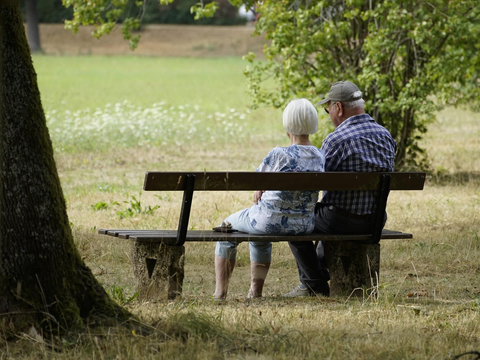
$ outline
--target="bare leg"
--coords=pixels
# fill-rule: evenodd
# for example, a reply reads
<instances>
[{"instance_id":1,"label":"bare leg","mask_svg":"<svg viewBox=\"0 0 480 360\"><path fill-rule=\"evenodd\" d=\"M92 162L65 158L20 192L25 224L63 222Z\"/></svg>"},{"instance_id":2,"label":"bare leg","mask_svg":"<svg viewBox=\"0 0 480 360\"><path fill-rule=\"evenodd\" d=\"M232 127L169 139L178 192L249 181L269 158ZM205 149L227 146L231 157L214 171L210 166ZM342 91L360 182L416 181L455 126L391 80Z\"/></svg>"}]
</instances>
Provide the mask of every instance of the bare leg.
<instances>
[{"instance_id":1,"label":"bare leg","mask_svg":"<svg viewBox=\"0 0 480 360\"><path fill-rule=\"evenodd\" d=\"M255 298L262 297L262 292L264 284L270 265L270 263L263 263L251 262L251 284L250 289L247 296L249 298Z\"/></svg>"},{"instance_id":2,"label":"bare leg","mask_svg":"<svg viewBox=\"0 0 480 360\"><path fill-rule=\"evenodd\" d=\"M215 255L215 265L216 283L215 292L213 296L216 299L225 299L227 294L229 282L232 273L235 265L236 259L226 259Z\"/></svg>"}]
</instances>

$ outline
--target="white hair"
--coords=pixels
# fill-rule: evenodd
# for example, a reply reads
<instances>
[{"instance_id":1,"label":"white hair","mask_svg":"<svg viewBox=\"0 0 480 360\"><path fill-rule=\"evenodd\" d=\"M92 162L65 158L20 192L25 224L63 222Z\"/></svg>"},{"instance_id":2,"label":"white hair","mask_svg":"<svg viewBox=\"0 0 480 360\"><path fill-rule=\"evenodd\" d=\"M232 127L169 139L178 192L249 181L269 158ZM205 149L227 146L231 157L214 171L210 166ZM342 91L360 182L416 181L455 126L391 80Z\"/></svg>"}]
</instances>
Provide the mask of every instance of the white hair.
<instances>
[{"instance_id":1,"label":"white hair","mask_svg":"<svg viewBox=\"0 0 480 360\"><path fill-rule=\"evenodd\" d=\"M347 102L342 102L343 106L347 109L352 109L359 108L364 109L365 107L365 102L363 99Z\"/></svg>"},{"instance_id":2,"label":"white hair","mask_svg":"<svg viewBox=\"0 0 480 360\"><path fill-rule=\"evenodd\" d=\"M309 100L303 98L293 100L287 105L283 113L283 125L287 132L293 135L307 135L316 133L318 129L318 116L317 111Z\"/></svg>"}]
</instances>

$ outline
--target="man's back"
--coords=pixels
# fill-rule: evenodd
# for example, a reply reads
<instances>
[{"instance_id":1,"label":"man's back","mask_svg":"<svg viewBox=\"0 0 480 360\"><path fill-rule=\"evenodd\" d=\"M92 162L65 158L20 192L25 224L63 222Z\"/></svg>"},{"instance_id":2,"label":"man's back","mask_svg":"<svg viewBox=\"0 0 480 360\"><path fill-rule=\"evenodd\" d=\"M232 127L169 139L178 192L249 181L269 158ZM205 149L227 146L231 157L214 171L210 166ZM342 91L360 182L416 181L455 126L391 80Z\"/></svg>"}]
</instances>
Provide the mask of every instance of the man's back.
<instances>
[{"instance_id":1,"label":"man's back","mask_svg":"<svg viewBox=\"0 0 480 360\"><path fill-rule=\"evenodd\" d=\"M396 147L396 143L388 131L367 114L353 116L342 122L333 133L329 134L322 145L322 149L326 156L325 171L352 172L386 172L393 171ZM349 212L356 214L369 214L375 211L374 204L375 192L360 191L356 192L325 192L321 202L335 205Z\"/></svg>"}]
</instances>

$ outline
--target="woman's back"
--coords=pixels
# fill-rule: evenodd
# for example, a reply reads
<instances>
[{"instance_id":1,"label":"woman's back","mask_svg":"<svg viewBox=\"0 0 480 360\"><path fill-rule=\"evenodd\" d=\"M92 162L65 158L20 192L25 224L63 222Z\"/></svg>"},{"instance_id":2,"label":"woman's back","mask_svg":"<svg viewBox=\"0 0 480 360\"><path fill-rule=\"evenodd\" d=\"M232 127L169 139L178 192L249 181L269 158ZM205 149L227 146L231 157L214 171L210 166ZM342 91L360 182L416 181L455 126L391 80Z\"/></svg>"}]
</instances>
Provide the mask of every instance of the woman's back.
<instances>
[{"instance_id":1,"label":"woman's back","mask_svg":"<svg viewBox=\"0 0 480 360\"><path fill-rule=\"evenodd\" d=\"M300 234L312 232L314 227L314 211L315 205L318 199L318 191L265 191L262 196L259 202L251 207L249 212L249 216L252 226L258 230L266 233L281 234ZM288 147L276 147L269 153L257 170L263 172L320 172L324 171L325 159L323 152L314 146L308 145L292 145Z\"/></svg>"}]
</instances>

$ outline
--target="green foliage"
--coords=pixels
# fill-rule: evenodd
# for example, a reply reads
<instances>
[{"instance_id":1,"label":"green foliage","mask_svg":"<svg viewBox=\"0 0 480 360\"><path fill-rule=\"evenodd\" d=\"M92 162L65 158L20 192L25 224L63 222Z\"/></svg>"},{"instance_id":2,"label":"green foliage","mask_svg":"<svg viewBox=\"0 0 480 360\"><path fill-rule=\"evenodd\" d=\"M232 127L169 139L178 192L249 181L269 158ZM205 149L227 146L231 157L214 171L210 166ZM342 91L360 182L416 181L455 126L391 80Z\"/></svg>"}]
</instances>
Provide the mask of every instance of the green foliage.
<instances>
[{"instance_id":1,"label":"green foliage","mask_svg":"<svg viewBox=\"0 0 480 360\"><path fill-rule=\"evenodd\" d=\"M121 286L113 285L108 291L109 294L111 298L121 305L126 305L130 303L138 297L136 296L140 293L136 292L132 295L129 295L129 290L122 287Z\"/></svg>"},{"instance_id":2,"label":"green foliage","mask_svg":"<svg viewBox=\"0 0 480 360\"><path fill-rule=\"evenodd\" d=\"M314 134L310 136L310 139L311 143L319 148L321 148L323 142L326 137L329 133L333 132L335 128L329 118L325 117L320 117L319 122L318 131Z\"/></svg>"},{"instance_id":3,"label":"green foliage","mask_svg":"<svg viewBox=\"0 0 480 360\"><path fill-rule=\"evenodd\" d=\"M480 32L480 5L476 0L464 1L383 1L369 2L349 0L341 1L284 1L266 0L257 9L261 16L257 22L255 32L266 36L272 42L263 50L268 62L256 62L252 53L244 57L250 63L245 72L249 80L249 89L255 105L265 104L280 108L293 97L305 97L315 100L327 92L333 82L344 79L352 80L363 90L367 103L367 111L380 123L388 128L398 143L396 168L424 167L428 165L424 150L418 144L441 104L459 105L476 103L480 96L479 76L480 62L478 36ZM265 81L273 79L275 86L270 85Z\"/></svg>"},{"instance_id":4,"label":"green foliage","mask_svg":"<svg viewBox=\"0 0 480 360\"><path fill-rule=\"evenodd\" d=\"M123 13L127 10L128 0L101 0L94 2L89 1L62 0L65 7L73 7L74 16L72 20L65 20L65 28L76 33L80 25L95 25L95 29L92 35L98 38L104 35L108 35L115 27ZM132 32L138 29L140 25L140 19L137 14L141 11L143 2L135 2L135 7L137 7L137 13L131 16L127 16L123 21L121 28L124 39L129 41L129 45L132 50L136 48L140 37L138 36L132 36ZM169 3L174 0L160 0L161 3Z\"/></svg>"},{"instance_id":5,"label":"green foliage","mask_svg":"<svg viewBox=\"0 0 480 360\"><path fill-rule=\"evenodd\" d=\"M203 21L203 23L230 24L245 22L237 16L237 10L227 3L227 0L205 1L198 3L192 0L186 0L182 3L178 0L173 4L175 0L159 0L159 4L164 6L158 7L158 0L153 1L145 0L101 0L93 2L89 0L61 0L66 8L73 8L73 18L65 21L65 28L77 33L79 26L94 25L95 29L92 35L98 38L109 34L120 22L122 34L125 40L129 41L129 46L133 51L138 45L140 35L132 35L139 27L145 15L150 22L183 23L189 23L194 20L217 17L217 10L221 9L219 19L212 21ZM189 13L194 14L188 22L185 12L185 3L190 3Z\"/></svg>"},{"instance_id":6,"label":"green foliage","mask_svg":"<svg viewBox=\"0 0 480 360\"><path fill-rule=\"evenodd\" d=\"M233 6L226 0L220 0L209 5L213 0L204 1L206 8L216 7L215 11L211 11L211 17L206 17L196 20L195 15L191 13L193 8L198 8L197 0L175 0L171 3L166 5L161 3L157 0L150 0L143 2L139 2L141 11L137 5L138 0L128 0L125 10L119 18L120 22L133 16L137 16L143 24L159 23L164 24L190 24L233 25L244 24L246 20L239 17L237 8ZM62 23L66 20L72 20L73 16L73 10L71 7L67 8L62 4L62 0L37 0L38 16L40 23ZM24 12L24 5L22 2L22 11ZM209 11L201 12L207 14Z\"/></svg>"},{"instance_id":7,"label":"green foliage","mask_svg":"<svg viewBox=\"0 0 480 360\"><path fill-rule=\"evenodd\" d=\"M206 4L210 7L216 5L217 9L212 17L195 20L195 14L191 12L193 8L198 9L197 0L174 0L171 4L165 5L160 5L159 1L147 1L143 15L142 23L147 24L151 23L174 24L216 25L233 25L244 24L246 20L239 17L237 8L233 6L226 0L220 0L212 5Z\"/></svg>"},{"instance_id":8,"label":"green foliage","mask_svg":"<svg viewBox=\"0 0 480 360\"><path fill-rule=\"evenodd\" d=\"M104 202L100 201L92 205L91 206L94 211L98 211L107 209L108 208L108 204Z\"/></svg>"},{"instance_id":9,"label":"green foliage","mask_svg":"<svg viewBox=\"0 0 480 360\"><path fill-rule=\"evenodd\" d=\"M131 196L131 198L123 203L128 204L128 206L125 210L121 210L117 211L117 214L121 220L128 217L132 217L136 215L151 215L161 206L157 205L153 207L149 206L142 207L141 201L136 198L135 196Z\"/></svg>"},{"instance_id":10,"label":"green foliage","mask_svg":"<svg viewBox=\"0 0 480 360\"><path fill-rule=\"evenodd\" d=\"M212 2L207 4L203 4L203 1L202 3L198 3L192 6L191 9L192 14L195 14L195 20L198 20L202 18L206 18L213 17L213 16L217 10L218 10L219 6L217 2Z\"/></svg>"}]
</instances>

